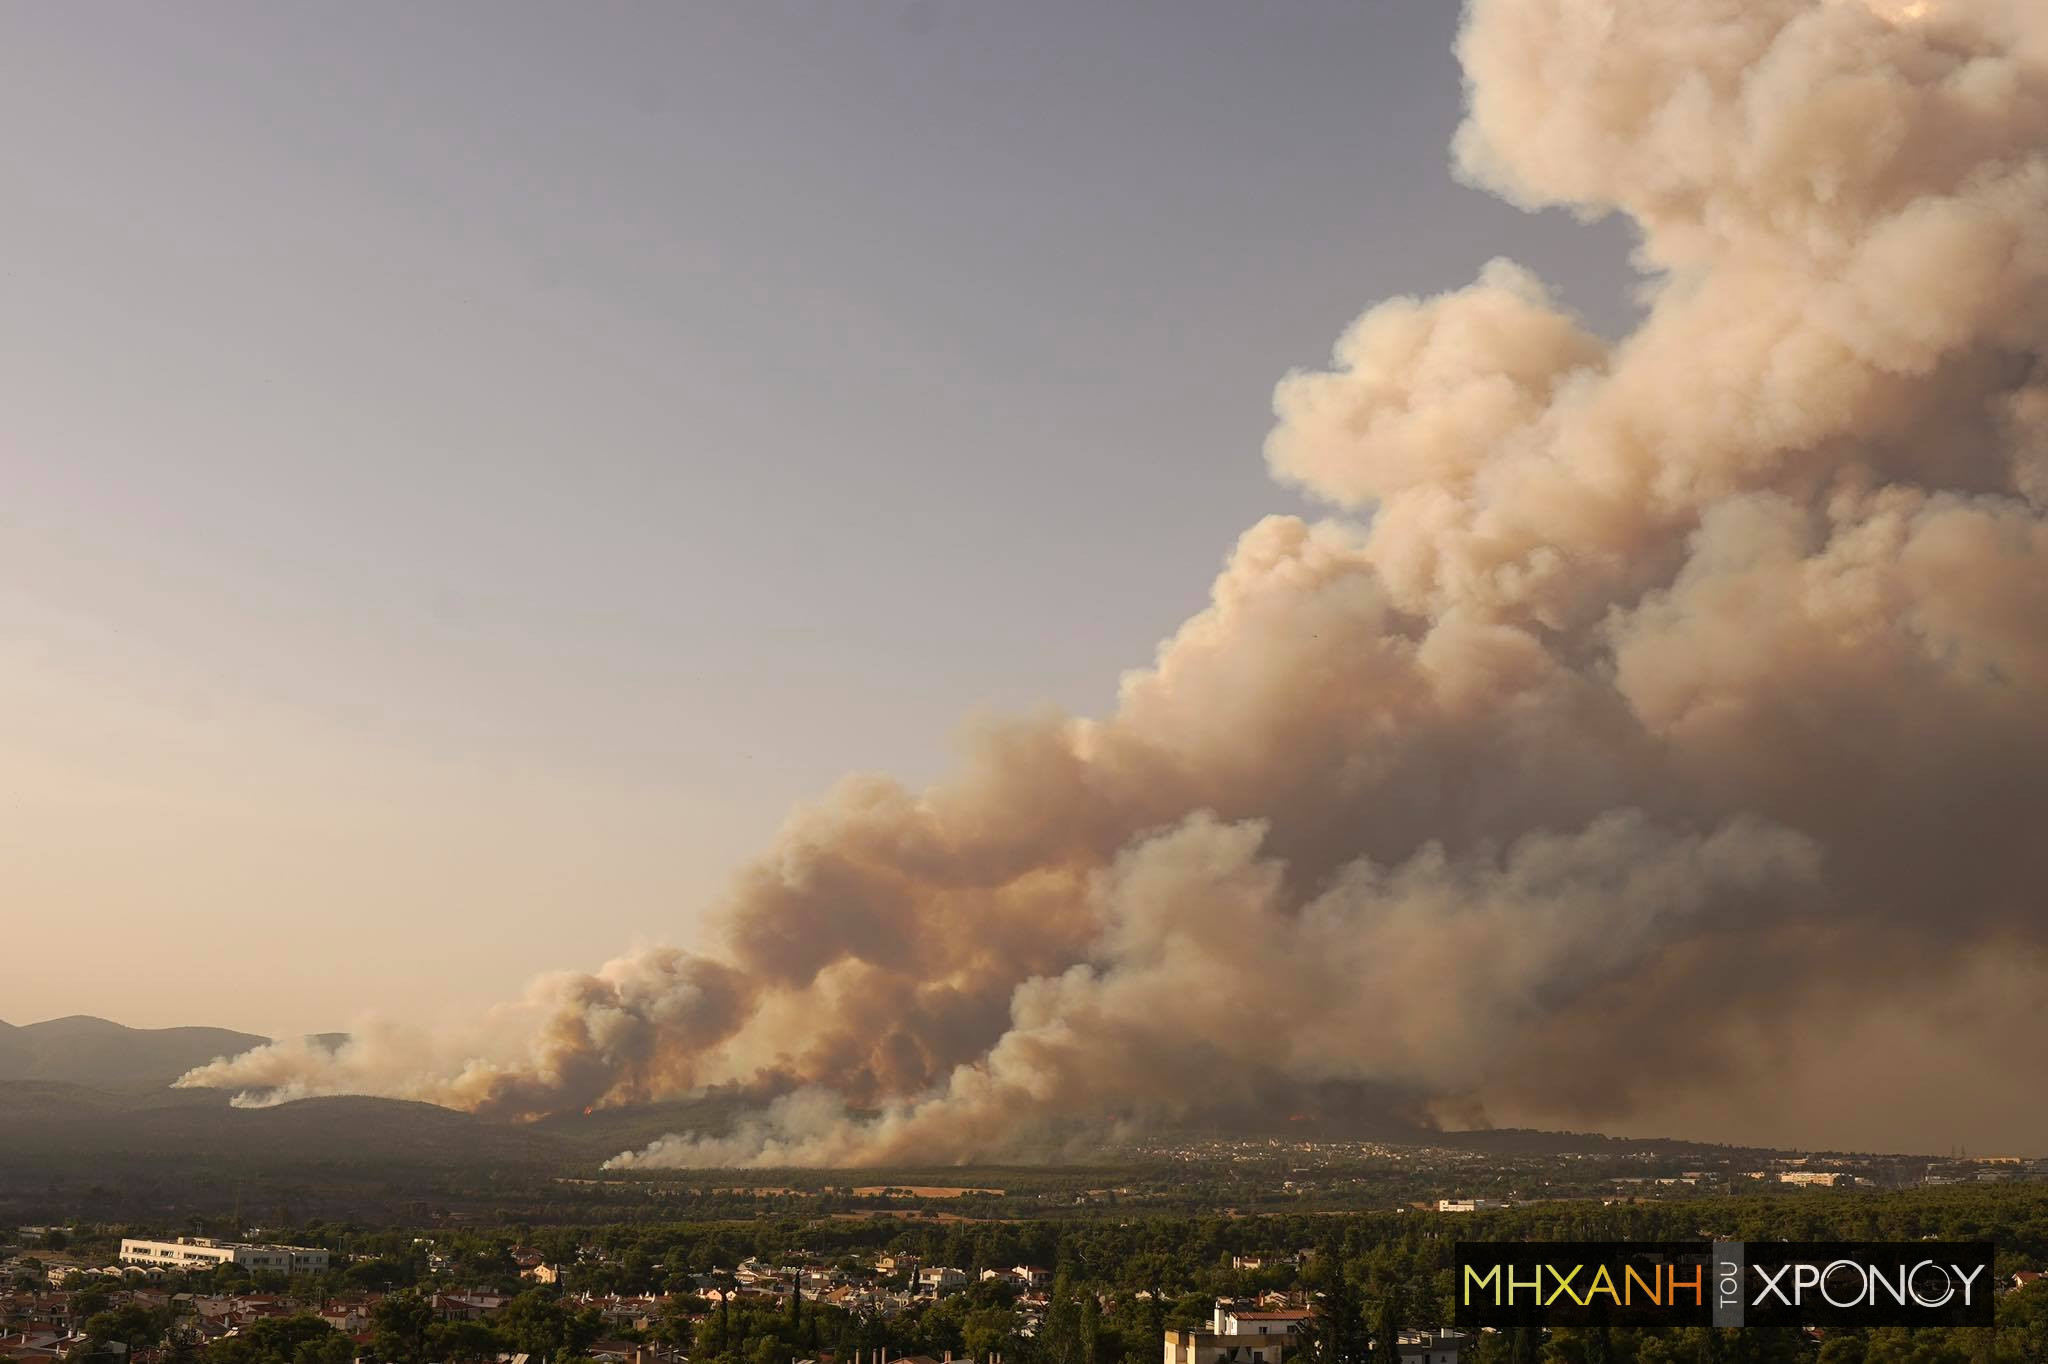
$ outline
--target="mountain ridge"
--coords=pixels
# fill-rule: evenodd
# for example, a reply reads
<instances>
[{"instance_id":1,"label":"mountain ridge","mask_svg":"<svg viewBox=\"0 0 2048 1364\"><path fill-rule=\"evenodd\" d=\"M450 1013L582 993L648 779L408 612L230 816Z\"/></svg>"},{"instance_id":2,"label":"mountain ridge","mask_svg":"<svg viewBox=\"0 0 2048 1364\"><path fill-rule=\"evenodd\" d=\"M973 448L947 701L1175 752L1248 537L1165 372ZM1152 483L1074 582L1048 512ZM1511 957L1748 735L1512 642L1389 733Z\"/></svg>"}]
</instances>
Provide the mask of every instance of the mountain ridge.
<instances>
[{"instance_id":1,"label":"mountain ridge","mask_svg":"<svg viewBox=\"0 0 2048 1364\"><path fill-rule=\"evenodd\" d=\"M0 1023L0 1081L55 1081L120 1092L166 1088L186 1071L220 1057L236 1055L267 1043L268 1037L221 1028L187 1026L153 1029L135 1028L92 1015L76 1014L25 1024Z\"/></svg>"},{"instance_id":2,"label":"mountain ridge","mask_svg":"<svg viewBox=\"0 0 2048 1364\"><path fill-rule=\"evenodd\" d=\"M284 1140L288 1148L340 1160L376 1147L434 1164L457 1153L519 1165L598 1160L678 1131L720 1136L761 1103L763 1096L732 1088L661 1102L553 1116L513 1125L426 1103L369 1096L331 1096L262 1107L235 1108L227 1091L171 1089L176 1079L195 1067L269 1043L260 1035L204 1026L136 1028L92 1015L74 1014L27 1024L0 1021L0 1138L81 1141L98 1152L139 1150L184 1140L214 1143L259 1160L257 1134ZM1180 1126L1187 1137L1288 1136L1446 1146L1508 1154L1585 1150L1608 1151L1754 1149L1666 1136L1652 1138L1520 1129L1441 1130L1389 1112L1379 1104L1338 1101L1320 1118L1259 1127L1191 1121ZM124 1137L117 1139L97 1128L118 1114ZM310 1035L330 1047L347 1040L343 1032Z\"/></svg>"}]
</instances>

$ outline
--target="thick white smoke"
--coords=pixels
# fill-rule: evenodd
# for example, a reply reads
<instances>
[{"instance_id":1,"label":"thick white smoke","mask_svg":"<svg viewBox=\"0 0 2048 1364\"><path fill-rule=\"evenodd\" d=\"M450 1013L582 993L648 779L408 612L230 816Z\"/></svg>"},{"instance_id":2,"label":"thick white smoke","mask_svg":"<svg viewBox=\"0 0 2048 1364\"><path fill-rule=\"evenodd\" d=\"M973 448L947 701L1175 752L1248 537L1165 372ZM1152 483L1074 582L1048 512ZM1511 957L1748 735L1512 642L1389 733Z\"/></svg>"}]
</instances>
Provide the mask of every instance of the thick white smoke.
<instances>
[{"instance_id":1,"label":"thick white smoke","mask_svg":"<svg viewBox=\"0 0 2048 1364\"><path fill-rule=\"evenodd\" d=\"M2038 969L2048 854L2048 7L2020 0L1472 0L1459 46L1471 104L1454 149L1459 172L1521 204L1627 214L1639 228L1647 317L1615 345L1585 331L1520 267L1495 261L1464 291L1373 308L1340 339L1331 368L1285 379L1266 456L1276 474L1334 505L1339 520L1266 519L1244 534L1212 594L1100 722L1041 716L982 734L958 778L920 794L875 777L851 778L740 876L717 961L663 950L541 983L517 1046L448 1056L382 1036L329 1052L280 1046L195 1071L184 1083L293 1094L383 1092L519 1116L746 1082L782 1096L730 1135L669 1137L617 1164L849 1163L985 1157L1347 1084L1426 1111L1540 1113L1614 1122L1740 1093L1763 1066L1862 1064L1826 1051L1728 1053L1762 1018L1857 1021L1966 987L1984 959ZM1859 1114L1879 1141L1889 1112L1866 1097Z\"/></svg>"}]
</instances>

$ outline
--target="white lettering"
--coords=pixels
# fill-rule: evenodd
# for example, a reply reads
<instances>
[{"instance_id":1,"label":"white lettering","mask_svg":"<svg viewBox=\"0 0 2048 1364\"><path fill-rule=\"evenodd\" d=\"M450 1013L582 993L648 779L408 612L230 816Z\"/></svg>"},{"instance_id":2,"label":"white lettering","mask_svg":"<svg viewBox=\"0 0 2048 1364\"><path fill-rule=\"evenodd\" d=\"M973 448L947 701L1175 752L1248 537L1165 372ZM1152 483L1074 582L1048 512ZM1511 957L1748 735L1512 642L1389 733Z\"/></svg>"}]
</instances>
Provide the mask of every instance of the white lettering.
<instances>
[{"instance_id":1,"label":"white lettering","mask_svg":"<svg viewBox=\"0 0 2048 1364\"><path fill-rule=\"evenodd\" d=\"M1782 1303L1789 1308L1794 1303L1786 1297L1779 1283L1794 1266L1788 1265L1780 1267L1775 1276L1760 1266L1755 1268L1765 1284L1752 1305L1757 1306L1763 1305L1765 1293L1776 1293Z\"/></svg>"},{"instance_id":2,"label":"white lettering","mask_svg":"<svg viewBox=\"0 0 2048 1364\"><path fill-rule=\"evenodd\" d=\"M1954 1295L1954 1286L1948 1271L1930 1260L1924 1260L1913 1267L1913 1277L1915 1281L1912 1287L1913 1296L1920 1305L1931 1308L1945 1305ZM1924 1267L1941 1273L1944 1281L1944 1292L1939 1298L1931 1300L1920 1292L1917 1282L1919 1271Z\"/></svg>"},{"instance_id":3,"label":"white lettering","mask_svg":"<svg viewBox=\"0 0 2048 1364\"><path fill-rule=\"evenodd\" d=\"M1863 1265L1847 1259L1839 1259L1828 1265L1824 1271L1818 1272L1816 1280L1824 1300L1834 1307L1843 1308L1861 1305L1868 1291L1868 1284ZM1846 1267L1857 1277L1859 1288L1856 1296L1845 1302L1836 1300L1828 1290L1828 1282L1837 1270Z\"/></svg>"}]
</instances>

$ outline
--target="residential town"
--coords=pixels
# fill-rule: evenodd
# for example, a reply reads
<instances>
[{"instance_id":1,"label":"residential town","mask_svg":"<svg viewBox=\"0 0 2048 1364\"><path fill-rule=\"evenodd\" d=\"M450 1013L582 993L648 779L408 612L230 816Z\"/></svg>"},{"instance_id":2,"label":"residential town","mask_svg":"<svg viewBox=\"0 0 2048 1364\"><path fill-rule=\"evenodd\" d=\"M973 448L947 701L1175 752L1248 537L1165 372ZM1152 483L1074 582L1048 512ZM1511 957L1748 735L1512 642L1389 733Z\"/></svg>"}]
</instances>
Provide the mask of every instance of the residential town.
<instances>
[{"instance_id":1,"label":"residential town","mask_svg":"<svg viewBox=\"0 0 2048 1364\"><path fill-rule=\"evenodd\" d=\"M418 1231L316 1225L292 1242L253 1226L243 1236L143 1235L83 1224L18 1226L0 1256L0 1360L47 1364L860 1364L1332 1364L1328 1333L1341 1315L1370 1333L1361 1358L1393 1364L1498 1364L1515 1356L1496 1331L1457 1328L1445 1258L1455 1239L1644 1238L1801 1235L1995 1235L1999 1245L2000 1340L2022 1352L2048 1346L2048 1196L2033 1186L1970 1182L1879 1192L1844 1183L1758 1180L1770 1193L1509 1205L1483 1196L1451 1197L1371 1216L1012 1223L829 1220L780 1224ZM1049 1249L1044 1260L999 1255L1024 1244Z\"/></svg>"},{"instance_id":2,"label":"residential town","mask_svg":"<svg viewBox=\"0 0 2048 1364\"><path fill-rule=\"evenodd\" d=\"M125 1364L158 1364L264 1331L265 1324L316 1321L331 1331L336 1347L320 1361L375 1359L388 1355L386 1322L395 1293L307 1286L329 1276L330 1253L318 1247L182 1238L166 1241L123 1237L117 1262L91 1266L61 1252L16 1255L0 1263L0 1358L28 1364L113 1357ZM552 1300L575 1326L564 1338L576 1359L606 1364L686 1364L690 1351L679 1343L737 1307L782 1315L827 1308L861 1320L897 1318L974 1289L1011 1305L1019 1341L1036 1339L1055 1310L1056 1275L1044 1265L1020 1264L971 1272L958 1266L925 1263L913 1253L885 1252L858 1266L797 1257L775 1264L754 1258L687 1277L689 1285L652 1293L563 1293ZM1284 1364L1315 1314L1312 1294L1270 1290L1245 1297L1218 1297L1201 1328L1163 1331L1163 1364ZM511 1293L481 1287L436 1289L415 1294L434 1324L490 1324L569 1277L565 1268L531 1247L510 1252L520 1278L536 1288ZM1399 1336L1400 1364L1456 1364L1473 1339L1447 1327L1408 1327ZM199 1268L233 1267L269 1283L236 1291L205 1291L177 1282ZM1233 1255L1231 1269L1245 1273L1299 1265L1313 1252L1288 1251ZM859 1353L863 1364L955 1364L954 1352L891 1354L886 1344ZM125 1314L162 1322L160 1340L112 1339L109 1319ZM448 1269L450 1260L423 1241L429 1269ZM1091 1297L1089 1312L1114 1312L1115 1294ZM497 1356L517 1363L535 1352L507 1350ZM826 1350L815 1364L842 1357Z\"/></svg>"}]
</instances>

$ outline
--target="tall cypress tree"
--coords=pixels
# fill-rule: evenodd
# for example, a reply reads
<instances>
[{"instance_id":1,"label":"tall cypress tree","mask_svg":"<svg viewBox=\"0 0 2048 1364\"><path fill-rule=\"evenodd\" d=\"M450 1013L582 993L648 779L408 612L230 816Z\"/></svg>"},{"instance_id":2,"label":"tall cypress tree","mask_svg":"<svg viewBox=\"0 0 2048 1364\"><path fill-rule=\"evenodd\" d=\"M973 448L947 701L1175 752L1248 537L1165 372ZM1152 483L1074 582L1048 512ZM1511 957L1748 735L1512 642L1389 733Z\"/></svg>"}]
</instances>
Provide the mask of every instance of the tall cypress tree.
<instances>
[{"instance_id":1,"label":"tall cypress tree","mask_svg":"<svg viewBox=\"0 0 2048 1364\"><path fill-rule=\"evenodd\" d=\"M1302 1343L1315 1364L1367 1364L1368 1346L1363 1306L1356 1284L1349 1276L1342 1255L1332 1255L1333 1274L1315 1308L1307 1339Z\"/></svg>"},{"instance_id":2,"label":"tall cypress tree","mask_svg":"<svg viewBox=\"0 0 2048 1364\"><path fill-rule=\"evenodd\" d=\"M1372 1348L1376 1364L1399 1364L1399 1334L1404 1304L1401 1284L1390 1276L1383 1283L1375 1314Z\"/></svg>"},{"instance_id":3,"label":"tall cypress tree","mask_svg":"<svg viewBox=\"0 0 2048 1364\"><path fill-rule=\"evenodd\" d=\"M1038 1343L1040 1359L1046 1364L1082 1364L1081 1335L1081 1313L1069 1271L1063 1267L1057 1273Z\"/></svg>"}]
</instances>

